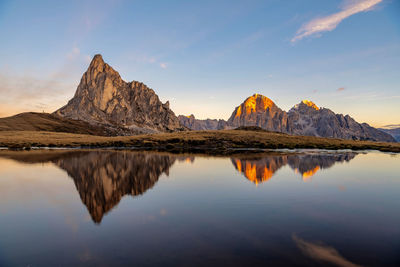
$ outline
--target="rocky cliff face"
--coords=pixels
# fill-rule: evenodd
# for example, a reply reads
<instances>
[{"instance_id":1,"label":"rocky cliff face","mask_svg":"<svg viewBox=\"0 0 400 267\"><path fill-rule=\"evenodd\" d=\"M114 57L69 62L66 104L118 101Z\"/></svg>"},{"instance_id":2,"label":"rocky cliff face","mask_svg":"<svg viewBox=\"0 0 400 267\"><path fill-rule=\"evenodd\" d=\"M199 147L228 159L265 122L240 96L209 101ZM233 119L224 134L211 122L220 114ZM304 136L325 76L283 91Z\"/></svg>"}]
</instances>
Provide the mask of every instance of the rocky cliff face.
<instances>
[{"instance_id":1,"label":"rocky cliff face","mask_svg":"<svg viewBox=\"0 0 400 267\"><path fill-rule=\"evenodd\" d=\"M227 125L226 121L222 120L211 119L201 120L196 119L194 115L193 114L189 116L187 116L179 115L178 118L181 125L186 127L192 130L219 130L224 129L228 126Z\"/></svg>"},{"instance_id":2,"label":"rocky cliff face","mask_svg":"<svg viewBox=\"0 0 400 267\"><path fill-rule=\"evenodd\" d=\"M390 135L372 127L365 123L360 124L348 115L336 114L329 109L324 108L320 108L311 101L303 100L302 102L294 106L288 113L288 119L289 129L290 134L328 137L345 139L382 141L391 142L395 141Z\"/></svg>"},{"instance_id":3,"label":"rocky cliff face","mask_svg":"<svg viewBox=\"0 0 400 267\"><path fill-rule=\"evenodd\" d=\"M324 108L320 108L313 102L305 100L296 105L288 112L281 110L273 101L266 97L259 94L255 94L246 99L240 106L236 107L228 121L218 120L196 120L193 115L188 117L180 116L180 123L191 129L198 130L229 129L244 126L257 126L270 131L279 132L297 135L314 136L347 139L395 142L395 140L391 135L372 127L365 123L360 124L348 115L336 114L331 110Z\"/></svg>"},{"instance_id":4,"label":"rocky cliff face","mask_svg":"<svg viewBox=\"0 0 400 267\"><path fill-rule=\"evenodd\" d=\"M128 83L122 80L118 72L104 62L101 55L96 55L93 59L88 69L84 74L74 96L67 105L54 112L59 116L67 118L85 121L94 124L108 125L112 127L121 127L121 132L136 133L142 133L166 131L174 131L182 129L178 119L169 107L169 101L163 104L153 90L149 88L141 82L133 81Z\"/></svg>"},{"instance_id":5,"label":"rocky cliff face","mask_svg":"<svg viewBox=\"0 0 400 267\"><path fill-rule=\"evenodd\" d=\"M278 107L277 107L273 101L266 97L259 94L255 94L247 98L240 106L236 107L234 111L231 116L227 122L228 125L234 128L241 126L257 126L270 131L284 132L285 134L287 131L287 114Z\"/></svg>"}]
</instances>

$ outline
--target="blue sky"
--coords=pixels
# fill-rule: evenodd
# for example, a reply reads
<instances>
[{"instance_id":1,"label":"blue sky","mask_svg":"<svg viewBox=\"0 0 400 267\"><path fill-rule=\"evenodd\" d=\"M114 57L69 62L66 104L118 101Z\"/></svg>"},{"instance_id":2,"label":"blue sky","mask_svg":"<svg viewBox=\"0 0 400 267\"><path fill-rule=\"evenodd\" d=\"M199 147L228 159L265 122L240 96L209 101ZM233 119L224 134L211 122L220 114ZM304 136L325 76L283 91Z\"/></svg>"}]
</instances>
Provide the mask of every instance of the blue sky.
<instances>
[{"instance_id":1,"label":"blue sky","mask_svg":"<svg viewBox=\"0 0 400 267\"><path fill-rule=\"evenodd\" d=\"M288 110L303 99L313 100L318 106L330 108L337 113L349 114L357 120L376 126L400 123L400 0L354 0L232 1L0 1L0 117L24 111L43 111L51 112L63 105L73 96L81 77L92 57L98 53L127 81L135 80L143 82L155 90L164 103L168 99L175 114L193 114L199 118L228 118L236 106L253 93L259 93L271 98L281 109Z\"/></svg>"}]
</instances>

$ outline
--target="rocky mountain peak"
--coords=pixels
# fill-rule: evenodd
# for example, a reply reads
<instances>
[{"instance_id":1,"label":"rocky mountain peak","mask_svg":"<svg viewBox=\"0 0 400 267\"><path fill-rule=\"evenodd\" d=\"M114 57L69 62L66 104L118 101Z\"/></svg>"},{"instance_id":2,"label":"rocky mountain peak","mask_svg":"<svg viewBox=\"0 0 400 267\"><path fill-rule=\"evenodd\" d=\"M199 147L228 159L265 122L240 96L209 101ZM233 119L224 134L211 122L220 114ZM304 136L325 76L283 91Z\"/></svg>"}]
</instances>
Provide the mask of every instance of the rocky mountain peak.
<instances>
[{"instance_id":1,"label":"rocky mountain peak","mask_svg":"<svg viewBox=\"0 0 400 267\"><path fill-rule=\"evenodd\" d=\"M100 65L104 65L105 63L103 59L101 54L96 54L93 58L90 64L90 67L98 66Z\"/></svg>"},{"instance_id":2,"label":"rocky mountain peak","mask_svg":"<svg viewBox=\"0 0 400 267\"><path fill-rule=\"evenodd\" d=\"M236 112L235 117L239 117L243 114L247 114L248 115L252 113L256 113L263 112L269 108L276 106L274 102L270 99L269 98L257 93L247 98L236 110Z\"/></svg>"},{"instance_id":3,"label":"rocky mountain peak","mask_svg":"<svg viewBox=\"0 0 400 267\"><path fill-rule=\"evenodd\" d=\"M89 83L95 80L97 76L101 73L105 75L113 76L113 80L114 79L122 80L118 72L116 71L110 66L106 63L104 61L101 55L97 53L93 58L86 72L83 77L84 79L85 77L85 81Z\"/></svg>"},{"instance_id":4,"label":"rocky mountain peak","mask_svg":"<svg viewBox=\"0 0 400 267\"><path fill-rule=\"evenodd\" d=\"M314 102L307 100L302 100L302 102L300 103L307 105L307 106L312 108L316 110L319 110L319 108Z\"/></svg>"},{"instance_id":5,"label":"rocky mountain peak","mask_svg":"<svg viewBox=\"0 0 400 267\"><path fill-rule=\"evenodd\" d=\"M315 103L309 100L302 100L300 103L295 105L290 111L304 111L308 112L313 111L319 111L320 109Z\"/></svg>"},{"instance_id":6,"label":"rocky mountain peak","mask_svg":"<svg viewBox=\"0 0 400 267\"><path fill-rule=\"evenodd\" d=\"M123 81L118 72L116 71L103 60L102 56L98 54L94 56L87 70L83 75L80 83L73 98L68 103L68 104L55 112L57 115L68 118L86 121L92 124L98 124L121 127L132 133L144 133L164 131L173 131L182 129L179 123L178 119L169 107L168 101L164 104L160 101L156 93L141 82L133 81L129 83Z\"/></svg>"},{"instance_id":7,"label":"rocky mountain peak","mask_svg":"<svg viewBox=\"0 0 400 267\"><path fill-rule=\"evenodd\" d=\"M268 130L282 132L286 132L287 117L286 112L282 111L279 107L277 107L273 101L267 97L260 94L254 94L246 99L242 104L235 108L234 112L232 114L227 123L230 127L251 126L257 126Z\"/></svg>"}]
</instances>

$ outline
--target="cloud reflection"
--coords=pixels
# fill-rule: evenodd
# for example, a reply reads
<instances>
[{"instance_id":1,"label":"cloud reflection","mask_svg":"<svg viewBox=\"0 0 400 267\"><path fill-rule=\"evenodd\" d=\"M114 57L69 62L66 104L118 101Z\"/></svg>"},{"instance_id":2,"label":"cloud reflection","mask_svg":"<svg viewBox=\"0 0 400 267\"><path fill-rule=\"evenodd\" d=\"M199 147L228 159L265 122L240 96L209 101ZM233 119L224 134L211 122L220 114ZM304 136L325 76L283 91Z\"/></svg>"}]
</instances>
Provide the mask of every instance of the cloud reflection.
<instances>
[{"instance_id":1,"label":"cloud reflection","mask_svg":"<svg viewBox=\"0 0 400 267\"><path fill-rule=\"evenodd\" d=\"M293 240L297 246L302 252L305 255L315 260L333 264L338 266L349 267L360 267L360 265L353 263L345 258L341 255L339 253L335 248L325 245L308 242L300 238L295 234L293 234L292 237Z\"/></svg>"}]
</instances>

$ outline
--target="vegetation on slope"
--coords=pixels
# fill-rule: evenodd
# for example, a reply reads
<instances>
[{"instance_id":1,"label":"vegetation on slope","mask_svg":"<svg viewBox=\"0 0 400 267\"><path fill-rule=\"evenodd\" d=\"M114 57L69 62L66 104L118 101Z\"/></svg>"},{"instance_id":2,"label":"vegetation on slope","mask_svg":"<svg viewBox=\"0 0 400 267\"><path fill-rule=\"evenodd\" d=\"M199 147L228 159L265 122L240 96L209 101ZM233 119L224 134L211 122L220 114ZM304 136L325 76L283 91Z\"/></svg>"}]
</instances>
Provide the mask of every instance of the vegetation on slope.
<instances>
[{"instance_id":1,"label":"vegetation on slope","mask_svg":"<svg viewBox=\"0 0 400 267\"><path fill-rule=\"evenodd\" d=\"M113 134L113 131L109 129L103 127L90 125L89 123L82 121L63 118L56 115L46 113L42 113L26 112L28 113L23 113L13 116L4 118L0 118L0 131L38 131L61 132L68 133L87 134L94 135L107 136Z\"/></svg>"},{"instance_id":2,"label":"vegetation on slope","mask_svg":"<svg viewBox=\"0 0 400 267\"><path fill-rule=\"evenodd\" d=\"M144 150L151 150L177 152L201 152L219 154L229 154L238 150L255 150L285 148L291 149L300 148L327 149L352 149L356 150L373 149L383 151L400 152L400 143L394 143L375 142L365 141L357 141L306 136L298 136L262 131L236 130L220 130L218 131L192 131L131 136L126 136L110 137L63 133L50 132L12 131L6 131L0 132L0 147L19 148L36 146L37 147L133 147Z\"/></svg>"}]
</instances>

